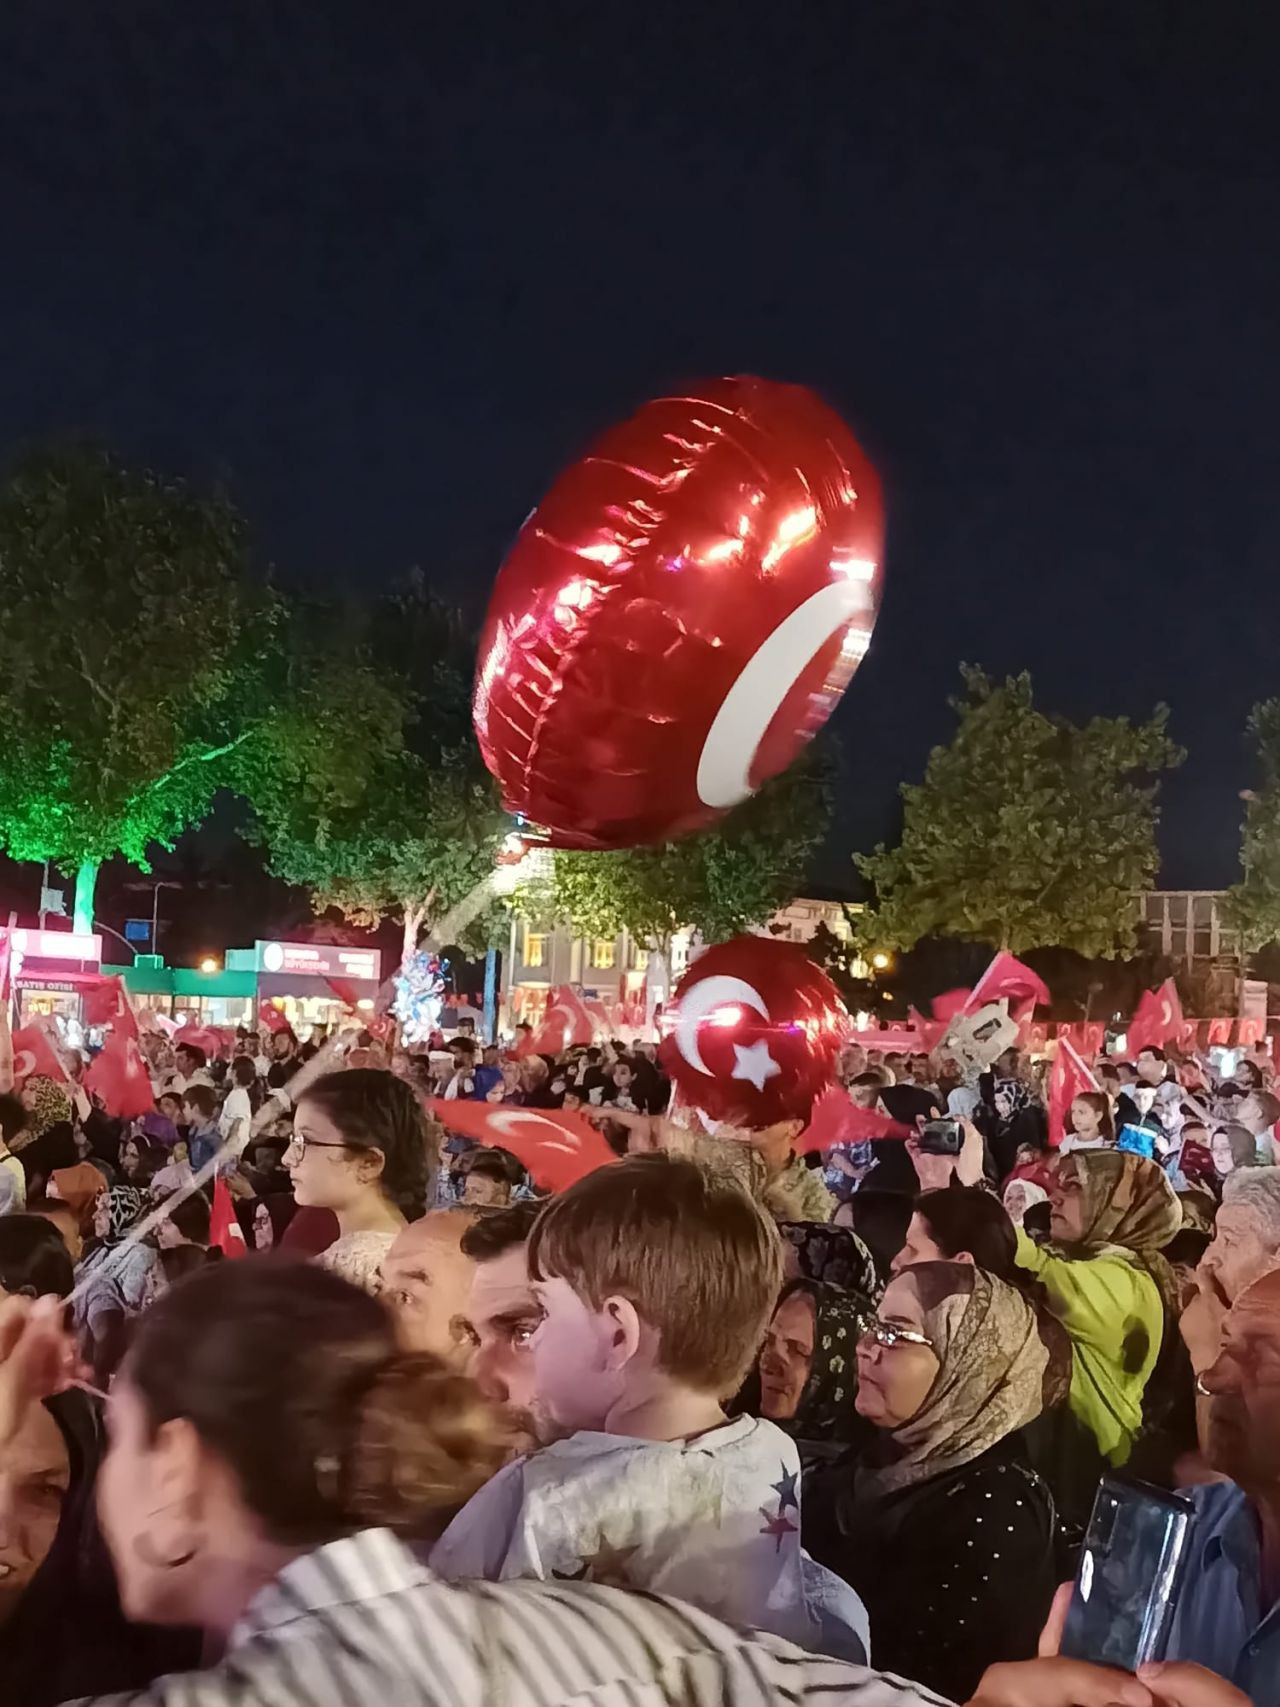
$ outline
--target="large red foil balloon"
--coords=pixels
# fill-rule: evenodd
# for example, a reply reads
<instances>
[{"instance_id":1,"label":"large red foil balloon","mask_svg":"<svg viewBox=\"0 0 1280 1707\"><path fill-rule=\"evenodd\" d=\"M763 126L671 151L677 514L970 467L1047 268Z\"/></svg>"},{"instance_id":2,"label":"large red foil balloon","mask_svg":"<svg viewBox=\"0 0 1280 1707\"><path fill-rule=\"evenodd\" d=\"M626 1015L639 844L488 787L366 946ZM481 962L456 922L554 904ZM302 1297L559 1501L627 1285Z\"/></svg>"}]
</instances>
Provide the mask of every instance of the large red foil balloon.
<instances>
[{"instance_id":1,"label":"large red foil balloon","mask_svg":"<svg viewBox=\"0 0 1280 1707\"><path fill-rule=\"evenodd\" d=\"M879 478L847 427L807 389L742 376L716 380L647 404L565 472L526 522L496 581L481 642L473 710L479 743L508 807L546 829L554 846L614 849L669 838L711 823L790 763L830 714L869 644L880 598L884 520Z\"/></svg>"},{"instance_id":2,"label":"large red foil balloon","mask_svg":"<svg viewBox=\"0 0 1280 1707\"><path fill-rule=\"evenodd\" d=\"M758 1130L787 1119L808 1120L814 1101L831 1081L838 1049L850 1019L830 979L795 944L745 934L708 949L698 957L681 980L663 1017L662 1062L686 1101L715 1121Z\"/></svg>"}]
</instances>

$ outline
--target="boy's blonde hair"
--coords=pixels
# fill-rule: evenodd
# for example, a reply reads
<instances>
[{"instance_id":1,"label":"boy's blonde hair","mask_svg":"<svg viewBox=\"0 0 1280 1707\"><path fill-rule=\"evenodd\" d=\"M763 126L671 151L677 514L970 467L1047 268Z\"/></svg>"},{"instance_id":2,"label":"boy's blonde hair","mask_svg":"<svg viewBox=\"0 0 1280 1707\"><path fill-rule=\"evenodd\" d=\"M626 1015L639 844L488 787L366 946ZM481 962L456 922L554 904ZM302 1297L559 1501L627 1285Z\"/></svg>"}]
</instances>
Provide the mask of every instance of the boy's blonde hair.
<instances>
[{"instance_id":1,"label":"boy's blonde hair","mask_svg":"<svg viewBox=\"0 0 1280 1707\"><path fill-rule=\"evenodd\" d=\"M659 1336L659 1367L695 1389L727 1398L737 1391L755 1359L782 1282L781 1243L773 1222L732 1177L683 1157L658 1153L638 1155L595 1171L552 1200L536 1221L528 1245L529 1273L535 1280L562 1278L597 1311L611 1295L625 1297Z\"/></svg>"}]
</instances>

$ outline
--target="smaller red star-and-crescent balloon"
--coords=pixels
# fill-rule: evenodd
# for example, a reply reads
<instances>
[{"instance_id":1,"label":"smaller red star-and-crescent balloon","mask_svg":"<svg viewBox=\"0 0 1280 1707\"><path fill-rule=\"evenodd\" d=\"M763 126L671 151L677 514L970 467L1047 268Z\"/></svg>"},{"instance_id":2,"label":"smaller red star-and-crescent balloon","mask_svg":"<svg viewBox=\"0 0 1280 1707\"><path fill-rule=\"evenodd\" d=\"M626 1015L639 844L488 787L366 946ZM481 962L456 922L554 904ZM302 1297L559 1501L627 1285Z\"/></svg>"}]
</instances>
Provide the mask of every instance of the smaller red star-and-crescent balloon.
<instances>
[{"instance_id":1,"label":"smaller red star-and-crescent balloon","mask_svg":"<svg viewBox=\"0 0 1280 1707\"><path fill-rule=\"evenodd\" d=\"M661 1048L661 1061L688 1103L715 1122L756 1130L790 1119L808 1120L814 1101L831 1079L839 1046L851 1022L830 979L794 943L745 934L707 949L696 959L677 986L662 1020L665 1035Z\"/></svg>"},{"instance_id":2,"label":"smaller red star-and-crescent balloon","mask_svg":"<svg viewBox=\"0 0 1280 1707\"><path fill-rule=\"evenodd\" d=\"M788 766L829 717L868 647L880 601L885 513L877 473L845 423L806 388L742 376L706 381L648 403L564 471L526 521L496 580L479 648L472 714L480 748L508 809L532 821L555 847L617 849L668 839L713 823Z\"/></svg>"}]
</instances>

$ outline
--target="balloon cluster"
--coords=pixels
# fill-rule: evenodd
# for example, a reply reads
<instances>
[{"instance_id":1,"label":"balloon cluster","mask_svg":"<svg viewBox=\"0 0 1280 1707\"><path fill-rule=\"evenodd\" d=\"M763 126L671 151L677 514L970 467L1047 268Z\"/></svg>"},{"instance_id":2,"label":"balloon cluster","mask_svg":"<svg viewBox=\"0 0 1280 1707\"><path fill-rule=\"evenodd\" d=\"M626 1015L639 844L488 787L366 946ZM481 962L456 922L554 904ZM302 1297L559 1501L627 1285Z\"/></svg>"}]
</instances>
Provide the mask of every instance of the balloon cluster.
<instances>
[{"instance_id":1,"label":"balloon cluster","mask_svg":"<svg viewBox=\"0 0 1280 1707\"><path fill-rule=\"evenodd\" d=\"M449 962L426 950L419 950L409 957L394 977L395 994L392 1010L401 1027L403 1039L409 1044L426 1042L438 1027L444 1004Z\"/></svg>"},{"instance_id":2,"label":"balloon cluster","mask_svg":"<svg viewBox=\"0 0 1280 1707\"><path fill-rule=\"evenodd\" d=\"M553 847L606 850L665 840L710 825L787 767L831 714L870 643L881 595L884 518L879 477L847 426L808 390L747 376L713 380L649 402L565 471L525 523L496 580L482 637L472 706L479 745L509 810L532 823ZM677 988L664 1055L684 1097L712 1120L757 1127L806 1116L829 1076L846 1016L830 980L790 945L748 936L706 951Z\"/></svg>"}]
</instances>

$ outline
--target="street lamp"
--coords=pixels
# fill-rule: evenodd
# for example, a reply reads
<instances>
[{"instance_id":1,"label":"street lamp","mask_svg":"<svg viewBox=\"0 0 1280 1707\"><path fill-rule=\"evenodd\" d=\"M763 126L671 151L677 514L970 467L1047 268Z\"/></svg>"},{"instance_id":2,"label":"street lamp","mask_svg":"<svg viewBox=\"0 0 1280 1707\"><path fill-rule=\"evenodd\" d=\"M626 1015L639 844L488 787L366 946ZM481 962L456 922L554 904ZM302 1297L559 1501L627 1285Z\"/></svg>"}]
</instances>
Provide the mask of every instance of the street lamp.
<instances>
[{"instance_id":1,"label":"street lamp","mask_svg":"<svg viewBox=\"0 0 1280 1707\"><path fill-rule=\"evenodd\" d=\"M176 882L156 881L153 890L153 907L151 933L150 950L153 955L158 953L157 935L158 923L158 897L161 890L167 888L180 888L181 884Z\"/></svg>"}]
</instances>

